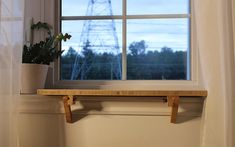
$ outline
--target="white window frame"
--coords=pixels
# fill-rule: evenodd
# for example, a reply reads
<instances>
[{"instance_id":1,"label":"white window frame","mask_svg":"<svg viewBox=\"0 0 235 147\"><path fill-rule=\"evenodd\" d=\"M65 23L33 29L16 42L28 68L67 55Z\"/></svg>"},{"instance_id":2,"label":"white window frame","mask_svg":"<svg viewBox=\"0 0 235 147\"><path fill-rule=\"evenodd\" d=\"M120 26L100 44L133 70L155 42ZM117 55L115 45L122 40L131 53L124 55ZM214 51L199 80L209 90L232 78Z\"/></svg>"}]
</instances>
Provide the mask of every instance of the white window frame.
<instances>
[{"instance_id":1,"label":"white window frame","mask_svg":"<svg viewBox=\"0 0 235 147\"><path fill-rule=\"evenodd\" d=\"M64 80L60 80L60 59L54 63L54 69L52 87L55 88L87 88L110 89L152 89L195 89L200 88L199 78L198 57L198 50L195 39L196 38L194 24L194 13L192 3L193 0L190 0L190 14L180 14L144 15L144 18L143 15L126 15L126 0L123 0L123 15L107 16L71 16L61 17L61 0L55 2L56 7L55 22L55 28L58 32L61 27L61 20L75 20L98 19L123 19L123 34L122 38L123 43L122 56L122 80ZM189 67L187 73L190 73L190 80L126 80L126 38L126 24L125 20L130 19L161 19L162 18L190 18L190 23L189 27L190 31L190 51L188 56L190 65L186 65Z\"/></svg>"}]
</instances>

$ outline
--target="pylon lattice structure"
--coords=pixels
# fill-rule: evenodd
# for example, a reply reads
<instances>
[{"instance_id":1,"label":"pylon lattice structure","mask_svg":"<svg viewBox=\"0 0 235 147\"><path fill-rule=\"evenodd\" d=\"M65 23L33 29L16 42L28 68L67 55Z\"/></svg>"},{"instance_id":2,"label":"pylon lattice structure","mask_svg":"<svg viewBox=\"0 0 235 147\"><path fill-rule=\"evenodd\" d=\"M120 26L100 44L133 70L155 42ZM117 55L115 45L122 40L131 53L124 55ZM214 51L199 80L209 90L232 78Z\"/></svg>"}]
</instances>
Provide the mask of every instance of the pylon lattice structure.
<instances>
[{"instance_id":1,"label":"pylon lattice structure","mask_svg":"<svg viewBox=\"0 0 235 147\"><path fill-rule=\"evenodd\" d=\"M71 80L87 80L87 75L90 71L92 67L96 64L90 56L95 54L104 53L110 53L116 55L109 59L109 64L113 64L110 79L121 79L121 62L119 54L120 54L120 48L118 44L118 40L115 23L114 19L107 19L103 20L97 19L90 20L85 20L83 26L79 46L82 52L77 55L74 63L71 78ZM86 16L111 16L113 15L111 3L111 0L90 0L87 7ZM81 56L83 56L82 62L81 60Z\"/></svg>"}]
</instances>

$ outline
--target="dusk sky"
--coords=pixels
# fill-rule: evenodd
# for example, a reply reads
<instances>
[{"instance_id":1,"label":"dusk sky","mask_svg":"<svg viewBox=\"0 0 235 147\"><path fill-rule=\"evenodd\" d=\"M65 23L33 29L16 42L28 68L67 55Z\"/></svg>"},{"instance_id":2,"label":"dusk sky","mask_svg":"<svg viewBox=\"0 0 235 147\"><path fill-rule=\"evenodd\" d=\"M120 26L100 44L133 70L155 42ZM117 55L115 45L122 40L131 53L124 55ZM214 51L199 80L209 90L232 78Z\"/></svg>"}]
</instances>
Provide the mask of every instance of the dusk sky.
<instances>
[{"instance_id":1,"label":"dusk sky","mask_svg":"<svg viewBox=\"0 0 235 147\"><path fill-rule=\"evenodd\" d=\"M179 19L135 19L127 20L127 47L134 41L138 41L145 40L148 46L147 50L159 50L165 46L172 48L174 50L187 50L189 45L188 18L181 18ZM127 0L127 15L150 14L188 14L189 8L189 0ZM62 32L64 33L66 32L71 34L72 36L71 40L63 44L63 49L67 50L70 46L79 51L81 50L81 34L83 27L85 21L62 21L62 27L63 25ZM88 6L89 0L62 0L62 16L85 16ZM115 19L115 25L118 41L119 47L121 52L122 42L122 19ZM111 0L113 15L121 15L122 11L122 0Z\"/></svg>"}]
</instances>

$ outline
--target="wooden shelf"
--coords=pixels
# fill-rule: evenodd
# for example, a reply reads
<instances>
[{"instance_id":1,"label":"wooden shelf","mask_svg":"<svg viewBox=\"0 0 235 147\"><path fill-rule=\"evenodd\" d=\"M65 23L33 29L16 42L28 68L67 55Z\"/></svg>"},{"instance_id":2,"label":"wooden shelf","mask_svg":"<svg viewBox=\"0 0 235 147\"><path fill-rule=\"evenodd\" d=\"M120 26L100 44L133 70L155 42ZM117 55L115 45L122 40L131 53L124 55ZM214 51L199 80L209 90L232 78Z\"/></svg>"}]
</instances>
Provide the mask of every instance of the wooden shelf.
<instances>
[{"instance_id":1,"label":"wooden shelf","mask_svg":"<svg viewBox=\"0 0 235 147\"><path fill-rule=\"evenodd\" d=\"M171 107L171 123L176 123L178 110L179 102L180 97L206 97L207 95L207 91L205 90L113 90L93 89L38 89L37 92L38 95L57 96L62 96L63 98L64 108L65 110L66 120L68 123L72 123L72 118L71 105L75 104L75 96L77 97L81 96L86 97L102 97L100 96L109 97L165 97L167 98L168 106Z\"/></svg>"}]
</instances>

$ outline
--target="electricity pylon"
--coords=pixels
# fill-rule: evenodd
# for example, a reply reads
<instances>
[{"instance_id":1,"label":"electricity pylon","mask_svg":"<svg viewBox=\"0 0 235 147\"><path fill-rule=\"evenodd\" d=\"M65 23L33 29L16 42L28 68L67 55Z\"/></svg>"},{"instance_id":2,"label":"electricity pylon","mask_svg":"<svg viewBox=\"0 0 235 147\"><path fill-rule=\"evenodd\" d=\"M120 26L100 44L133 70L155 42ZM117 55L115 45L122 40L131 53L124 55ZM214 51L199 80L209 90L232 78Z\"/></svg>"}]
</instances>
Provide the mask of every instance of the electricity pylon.
<instances>
[{"instance_id":1,"label":"electricity pylon","mask_svg":"<svg viewBox=\"0 0 235 147\"><path fill-rule=\"evenodd\" d=\"M77 56L75 60L71 76L71 80L87 80L87 75L91 69L95 64L92 59L92 55L102 53L111 53L115 55L112 59L111 57L109 62L113 65L112 67L110 79L121 79L121 62L119 54L121 53L120 48L118 44L118 40L115 23L114 19L99 19L95 18L90 20L85 20L83 26L79 46L82 51ZM90 0L87 7L86 16L111 16L113 15L111 3L111 0ZM83 59L80 59L82 55Z\"/></svg>"}]
</instances>

